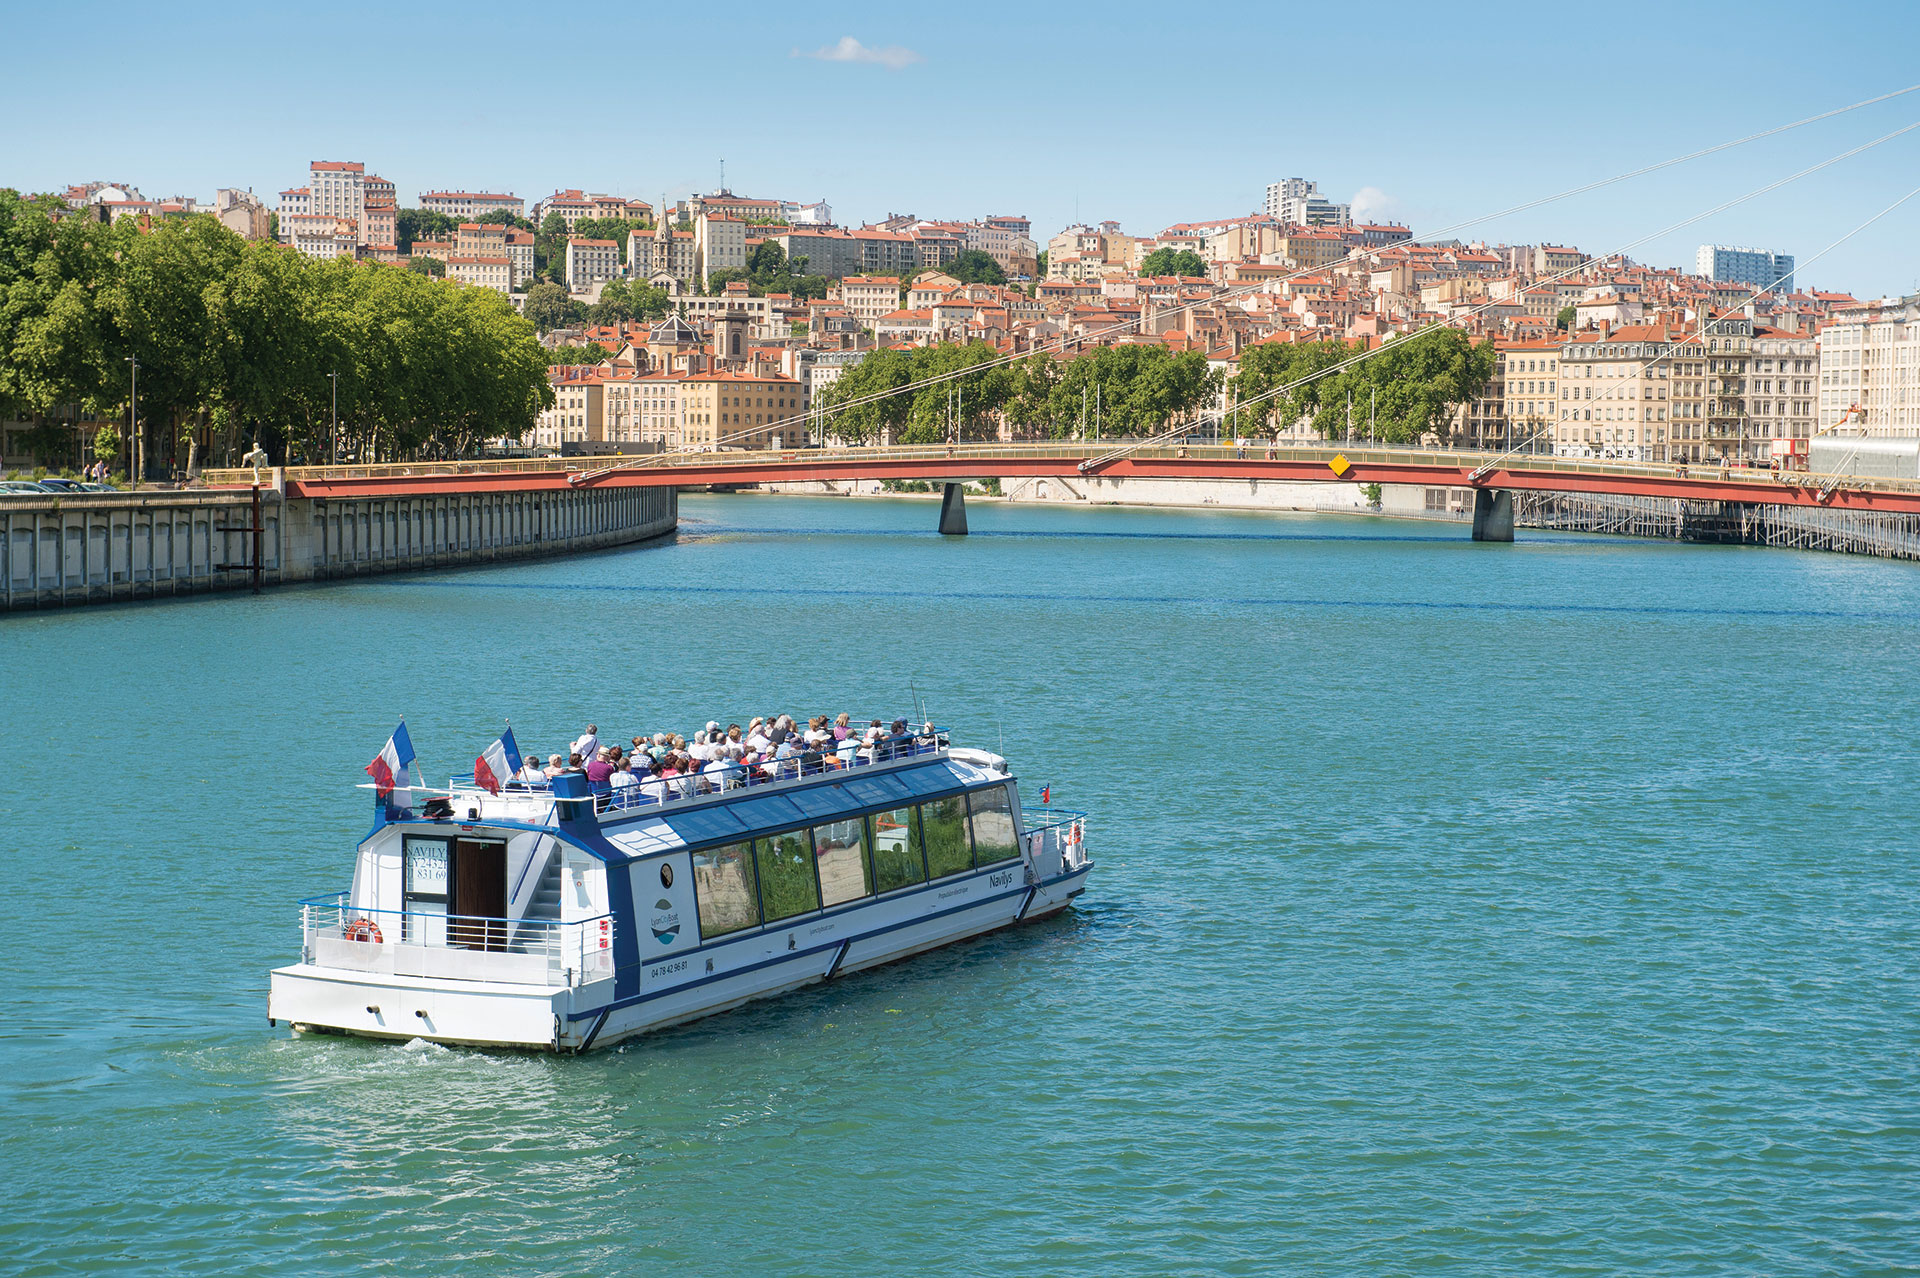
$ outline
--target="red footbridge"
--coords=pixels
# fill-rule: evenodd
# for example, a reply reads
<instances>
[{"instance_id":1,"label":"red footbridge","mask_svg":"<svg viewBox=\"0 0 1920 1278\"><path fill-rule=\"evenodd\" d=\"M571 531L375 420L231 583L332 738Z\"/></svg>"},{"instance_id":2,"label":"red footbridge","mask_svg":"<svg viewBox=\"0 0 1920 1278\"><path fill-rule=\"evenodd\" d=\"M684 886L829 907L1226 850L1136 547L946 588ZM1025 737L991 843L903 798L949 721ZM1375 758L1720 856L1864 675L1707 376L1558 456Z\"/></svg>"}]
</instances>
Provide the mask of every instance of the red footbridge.
<instances>
[{"instance_id":1,"label":"red footbridge","mask_svg":"<svg viewBox=\"0 0 1920 1278\"><path fill-rule=\"evenodd\" d=\"M1512 493L1603 494L1766 506L1791 506L1907 515L1920 514L1920 482L1714 465L1611 462L1528 454L1326 445L1281 447L1162 443L1134 445L1098 441L920 445L666 454L623 459L571 458L286 468L276 473L288 497L339 498L610 488L708 488L818 481L891 480L945 484L941 531L966 531L958 484L977 479L1042 478L1159 479L1426 485L1470 488L1477 494L1473 536L1484 541L1512 539ZM254 478L248 470L208 471L209 486L246 486Z\"/></svg>"}]
</instances>

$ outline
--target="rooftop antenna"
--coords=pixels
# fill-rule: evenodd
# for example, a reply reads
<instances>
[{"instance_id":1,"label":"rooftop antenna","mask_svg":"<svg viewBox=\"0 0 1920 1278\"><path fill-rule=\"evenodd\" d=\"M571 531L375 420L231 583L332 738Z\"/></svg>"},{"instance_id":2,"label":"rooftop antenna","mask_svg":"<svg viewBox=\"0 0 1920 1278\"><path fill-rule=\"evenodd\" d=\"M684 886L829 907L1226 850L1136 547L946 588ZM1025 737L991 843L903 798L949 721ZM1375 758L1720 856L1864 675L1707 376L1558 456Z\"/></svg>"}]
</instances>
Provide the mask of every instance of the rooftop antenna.
<instances>
[{"instance_id":1,"label":"rooftop antenna","mask_svg":"<svg viewBox=\"0 0 1920 1278\"><path fill-rule=\"evenodd\" d=\"M720 168L720 191L724 192L726 188L724 170L724 158L722 157L719 162Z\"/></svg>"}]
</instances>

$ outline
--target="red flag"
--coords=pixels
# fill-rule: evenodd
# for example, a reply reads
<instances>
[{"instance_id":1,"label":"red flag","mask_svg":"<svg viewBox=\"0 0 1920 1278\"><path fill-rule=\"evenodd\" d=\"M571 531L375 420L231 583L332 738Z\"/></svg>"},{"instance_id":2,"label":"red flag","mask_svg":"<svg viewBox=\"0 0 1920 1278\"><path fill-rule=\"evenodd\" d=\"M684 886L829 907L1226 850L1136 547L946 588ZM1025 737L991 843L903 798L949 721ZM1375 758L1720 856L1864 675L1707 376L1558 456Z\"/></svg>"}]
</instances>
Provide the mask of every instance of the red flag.
<instances>
[{"instance_id":1,"label":"red flag","mask_svg":"<svg viewBox=\"0 0 1920 1278\"><path fill-rule=\"evenodd\" d=\"M1043 787L1042 796L1042 803L1046 804L1050 802L1050 786Z\"/></svg>"},{"instance_id":2,"label":"red flag","mask_svg":"<svg viewBox=\"0 0 1920 1278\"><path fill-rule=\"evenodd\" d=\"M496 776L484 756L476 757L474 773L475 783L488 791L497 795L501 790L501 779Z\"/></svg>"}]
</instances>

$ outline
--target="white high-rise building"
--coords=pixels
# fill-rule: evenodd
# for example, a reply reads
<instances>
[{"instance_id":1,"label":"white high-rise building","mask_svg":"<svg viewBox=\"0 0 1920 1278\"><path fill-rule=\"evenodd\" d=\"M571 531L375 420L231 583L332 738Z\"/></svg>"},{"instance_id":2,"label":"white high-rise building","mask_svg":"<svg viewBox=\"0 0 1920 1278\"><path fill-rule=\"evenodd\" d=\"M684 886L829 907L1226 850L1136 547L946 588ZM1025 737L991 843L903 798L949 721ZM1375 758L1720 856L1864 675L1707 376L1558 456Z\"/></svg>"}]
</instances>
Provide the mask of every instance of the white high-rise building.
<instances>
[{"instance_id":1,"label":"white high-rise building","mask_svg":"<svg viewBox=\"0 0 1920 1278\"><path fill-rule=\"evenodd\" d=\"M1351 204L1331 202L1321 195L1316 182L1296 177L1269 185L1266 189L1265 213L1281 222L1304 226L1319 225L1351 225Z\"/></svg>"},{"instance_id":2,"label":"white high-rise building","mask_svg":"<svg viewBox=\"0 0 1920 1278\"><path fill-rule=\"evenodd\" d=\"M1887 298L1835 309L1830 323L1819 331L1819 427L1829 429L1846 417L1849 430L1871 436L1920 436L1920 297L1920 293L1901 298ZM1861 412L1848 412L1857 403Z\"/></svg>"},{"instance_id":3,"label":"white high-rise building","mask_svg":"<svg viewBox=\"0 0 1920 1278\"><path fill-rule=\"evenodd\" d=\"M1756 249L1721 245L1700 245L1696 254L1696 273L1713 281L1744 284L1759 288L1767 288L1778 284L1781 292L1791 291L1792 286L1789 278L1795 270L1794 256Z\"/></svg>"}]
</instances>

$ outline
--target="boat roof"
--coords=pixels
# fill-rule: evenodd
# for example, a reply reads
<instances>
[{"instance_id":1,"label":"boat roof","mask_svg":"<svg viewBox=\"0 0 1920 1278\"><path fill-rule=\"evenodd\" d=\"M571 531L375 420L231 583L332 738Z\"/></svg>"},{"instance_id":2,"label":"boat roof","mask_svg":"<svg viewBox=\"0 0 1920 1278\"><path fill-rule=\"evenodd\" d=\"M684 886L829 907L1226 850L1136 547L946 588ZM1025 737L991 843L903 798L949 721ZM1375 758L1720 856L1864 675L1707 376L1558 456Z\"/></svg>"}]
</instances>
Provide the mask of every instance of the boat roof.
<instances>
[{"instance_id":1,"label":"boat roof","mask_svg":"<svg viewBox=\"0 0 1920 1278\"><path fill-rule=\"evenodd\" d=\"M840 819L869 811L926 801L1005 780L1009 775L944 755L889 768L833 773L775 790L753 787L713 796L709 801L661 810L651 808L612 820L602 815L602 836L631 859L696 846L738 842L758 834Z\"/></svg>"}]
</instances>

